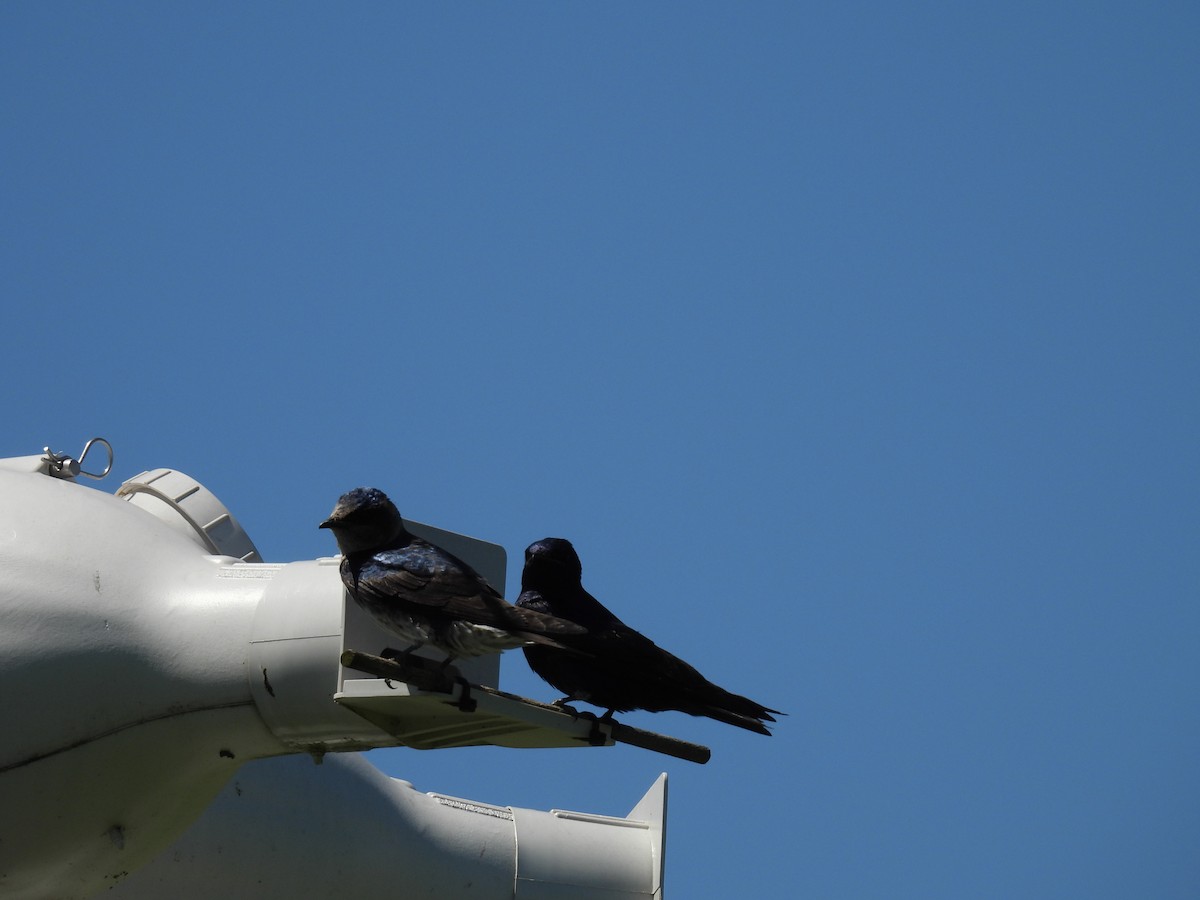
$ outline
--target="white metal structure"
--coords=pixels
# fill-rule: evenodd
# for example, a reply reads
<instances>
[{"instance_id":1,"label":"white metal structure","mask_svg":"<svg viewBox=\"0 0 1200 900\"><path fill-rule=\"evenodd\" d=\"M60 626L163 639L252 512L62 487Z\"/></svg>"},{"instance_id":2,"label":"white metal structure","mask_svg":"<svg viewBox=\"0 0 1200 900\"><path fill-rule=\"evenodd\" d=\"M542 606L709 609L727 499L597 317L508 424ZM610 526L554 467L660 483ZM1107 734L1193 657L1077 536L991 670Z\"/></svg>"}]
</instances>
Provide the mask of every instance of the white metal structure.
<instances>
[{"instance_id":1,"label":"white metal structure","mask_svg":"<svg viewBox=\"0 0 1200 900\"><path fill-rule=\"evenodd\" d=\"M666 779L663 774L626 819L556 810L548 812L500 806L418 791L406 782L383 775L359 754L330 754L320 767L300 756L251 762L242 768L199 819L172 847L104 896L122 900L210 900L214 898L417 897L460 898L501 897L606 900L616 897L662 897L650 887L658 883L658 857L647 849L661 846Z\"/></svg>"},{"instance_id":2,"label":"white metal structure","mask_svg":"<svg viewBox=\"0 0 1200 900\"><path fill-rule=\"evenodd\" d=\"M666 779L660 779L626 819L503 808L419 793L352 754L314 766L328 752L401 745L434 748L488 743L519 747L584 746L597 731L569 714L486 694L471 713L458 701L340 667L340 653L349 647L377 654L388 638L344 596L335 558L266 565L229 511L198 483L176 471L155 469L125 483L116 497L72 483L80 463L49 453L0 462L0 897L75 899L113 888L122 897L320 897L389 887L387 896L661 898ZM434 529L422 529L503 585L503 549ZM474 659L460 668L471 683L497 685L498 658Z\"/></svg>"}]
</instances>

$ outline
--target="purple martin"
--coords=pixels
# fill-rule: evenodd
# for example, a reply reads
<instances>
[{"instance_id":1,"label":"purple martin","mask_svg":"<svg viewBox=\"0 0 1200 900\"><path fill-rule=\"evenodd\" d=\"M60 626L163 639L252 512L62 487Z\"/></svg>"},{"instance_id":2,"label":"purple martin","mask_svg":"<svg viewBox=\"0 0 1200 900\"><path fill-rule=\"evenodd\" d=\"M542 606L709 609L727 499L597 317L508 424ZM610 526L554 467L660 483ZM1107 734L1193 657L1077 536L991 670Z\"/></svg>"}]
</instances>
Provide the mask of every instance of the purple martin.
<instances>
[{"instance_id":1,"label":"purple martin","mask_svg":"<svg viewBox=\"0 0 1200 900\"><path fill-rule=\"evenodd\" d=\"M383 492L374 488L358 488L342 495L330 516L318 526L332 531L343 556L339 573L348 592L365 610L408 644L403 656L428 643L444 652L450 659L476 656L533 643L559 646L556 636L583 633L583 627L533 610L519 609L510 604L469 565L442 548L408 532L397 508Z\"/></svg>"},{"instance_id":2,"label":"purple martin","mask_svg":"<svg viewBox=\"0 0 1200 900\"><path fill-rule=\"evenodd\" d=\"M696 716L705 716L762 734L772 734L764 723L783 713L725 690L708 681L700 672L624 623L581 586L581 562L571 543L563 538L547 538L531 544L526 551L518 608L550 614L585 626L586 634L563 636L563 643L580 652L572 654L551 647L527 646L523 651L532 670L565 696L556 705L579 699L607 710L602 719L611 718L613 712L640 709L651 711L677 710Z\"/></svg>"}]
</instances>

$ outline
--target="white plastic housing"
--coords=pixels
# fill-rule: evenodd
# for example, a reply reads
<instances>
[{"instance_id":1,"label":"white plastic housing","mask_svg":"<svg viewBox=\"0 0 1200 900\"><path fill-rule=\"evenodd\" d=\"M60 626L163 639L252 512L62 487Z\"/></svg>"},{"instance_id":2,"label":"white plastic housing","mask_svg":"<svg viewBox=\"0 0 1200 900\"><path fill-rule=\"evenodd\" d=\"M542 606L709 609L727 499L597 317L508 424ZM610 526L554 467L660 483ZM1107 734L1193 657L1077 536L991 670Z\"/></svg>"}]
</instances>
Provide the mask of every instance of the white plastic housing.
<instances>
[{"instance_id":1,"label":"white plastic housing","mask_svg":"<svg viewBox=\"0 0 1200 900\"><path fill-rule=\"evenodd\" d=\"M201 812L244 760L287 751L259 716L246 678L246 650L262 584L219 576L232 560L207 555L194 544L126 502L63 480L0 469L0 766L0 896L76 898L113 884L165 846Z\"/></svg>"},{"instance_id":2,"label":"white plastic housing","mask_svg":"<svg viewBox=\"0 0 1200 900\"><path fill-rule=\"evenodd\" d=\"M390 639L345 598L334 558L281 564L245 563L240 557L257 558L253 546L215 499L164 469L150 473L159 489L124 491L127 501L48 475L33 457L0 462L0 864L0 897L77 899L117 886L180 836L247 761L263 759L251 771L264 807L250 814L270 818L283 803L287 814L272 821L272 840L245 844L246 854L304 865L310 823L337 805L318 789L273 798L271 788L300 773L315 779L311 760L268 760L264 757L399 745L437 746L506 742L509 746L586 746L587 726L553 710L531 713L518 702L492 697L478 715L460 711L442 695L417 695L398 685L342 671L338 659L349 638L361 652L377 653ZM510 821L487 814L446 818L448 806L351 765L362 785L352 792L379 814L377 844L395 890L443 897L440 866L485 878L492 861L471 863L447 837L447 858L424 869L395 866L396 853L421 855L423 835L447 828L471 848L526 845L512 865L523 896L592 896L578 891L603 882L606 898L652 895L662 848L653 840L597 837L598 820L528 811L512 811ZM460 536L436 534L465 544L451 548L503 584L503 556ZM358 852L359 833L331 828L324 833L324 860ZM496 685L498 658L473 659L461 667L471 682ZM231 863L207 858L203 868L219 874ZM236 545L237 557L209 552ZM215 889L195 896L232 896ZM205 507L185 505L195 495ZM337 794L337 778L324 785Z\"/></svg>"},{"instance_id":3,"label":"white plastic housing","mask_svg":"<svg viewBox=\"0 0 1200 900\"><path fill-rule=\"evenodd\" d=\"M243 768L189 831L172 847L105 896L127 900L208 900L215 897L261 900L290 900L297 897L436 897L446 900L465 898L577 898L581 900L627 900L662 897L662 856L667 777L662 774L625 819L555 810L549 812L498 806L415 790L410 783L385 776L359 754L337 754L318 766L301 757L253 762Z\"/></svg>"}]
</instances>

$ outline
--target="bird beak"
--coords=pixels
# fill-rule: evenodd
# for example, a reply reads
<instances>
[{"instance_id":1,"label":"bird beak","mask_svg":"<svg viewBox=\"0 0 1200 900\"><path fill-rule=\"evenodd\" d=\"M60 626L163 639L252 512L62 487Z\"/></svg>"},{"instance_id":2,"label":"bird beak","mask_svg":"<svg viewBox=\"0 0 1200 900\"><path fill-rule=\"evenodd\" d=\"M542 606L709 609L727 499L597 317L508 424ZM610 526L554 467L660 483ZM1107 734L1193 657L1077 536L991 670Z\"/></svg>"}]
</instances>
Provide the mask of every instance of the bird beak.
<instances>
[{"instance_id":1,"label":"bird beak","mask_svg":"<svg viewBox=\"0 0 1200 900\"><path fill-rule=\"evenodd\" d=\"M320 523L318 527L321 529L331 529L334 525L334 521L332 517L327 519Z\"/></svg>"}]
</instances>

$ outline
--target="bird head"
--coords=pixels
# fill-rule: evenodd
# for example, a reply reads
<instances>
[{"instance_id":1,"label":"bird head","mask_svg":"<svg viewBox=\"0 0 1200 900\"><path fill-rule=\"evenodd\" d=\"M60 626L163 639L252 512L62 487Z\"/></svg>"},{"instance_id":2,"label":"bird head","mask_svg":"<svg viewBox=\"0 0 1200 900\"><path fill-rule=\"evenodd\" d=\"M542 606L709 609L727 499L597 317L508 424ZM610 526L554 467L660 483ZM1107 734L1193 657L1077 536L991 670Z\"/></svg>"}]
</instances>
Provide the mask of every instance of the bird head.
<instances>
[{"instance_id":1,"label":"bird head","mask_svg":"<svg viewBox=\"0 0 1200 900\"><path fill-rule=\"evenodd\" d=\"M532 543L525 551L525 562L522 574L522 587L534 587L540 583L552 582L578 584L581 579L581 562L572 544L566 539L549 537Z\"/></svg>"},{"instance_id":2,"label":"bird head","mask_svg":"<svg viewBox=\"0 0 1200 900\"><path fill-rule=\"evenodd\" d=\"M331 530L343 555L387 546L405 532L403 521L397 508L383 492L376 488L360 487L343 494L339 499L332 513L318 527Z\"/></svg>"}]
</instances>

